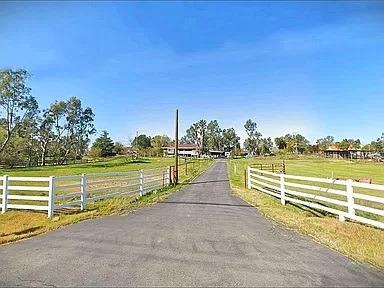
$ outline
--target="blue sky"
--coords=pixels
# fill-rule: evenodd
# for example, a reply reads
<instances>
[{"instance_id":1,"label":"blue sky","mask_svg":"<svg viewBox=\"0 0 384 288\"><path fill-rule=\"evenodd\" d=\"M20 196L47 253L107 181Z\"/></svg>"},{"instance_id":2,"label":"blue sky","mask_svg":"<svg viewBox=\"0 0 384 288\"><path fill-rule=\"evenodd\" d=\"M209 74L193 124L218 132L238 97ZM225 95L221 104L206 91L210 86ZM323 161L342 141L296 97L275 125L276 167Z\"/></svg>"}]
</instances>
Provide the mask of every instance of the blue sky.
<instances>
[{"instance_id":1,"label":"blue sky","mask_svg":"<svg viewBox=\"0 0 384 288\"><path fill-rule=\"evenodd\" d=\"M263 135L273 137L292 132L302 133L312 141L330 134L338 138L360 138L364 143L376 139L384 130L384 3L364 1L360 2L323 1L317 2L100 2L0 2L0 68L27 68L33 75L31 82L33 93L43 108L55 100L76 96L95 110L97 130L109 130L114 139L127 143L136 133L173 135L175 107L180 109L181 134L192 122L202 119L217 119L223 128L233 126L244 140L244 122L250 118L257 122Z\"/></svg>"}]
</instances>

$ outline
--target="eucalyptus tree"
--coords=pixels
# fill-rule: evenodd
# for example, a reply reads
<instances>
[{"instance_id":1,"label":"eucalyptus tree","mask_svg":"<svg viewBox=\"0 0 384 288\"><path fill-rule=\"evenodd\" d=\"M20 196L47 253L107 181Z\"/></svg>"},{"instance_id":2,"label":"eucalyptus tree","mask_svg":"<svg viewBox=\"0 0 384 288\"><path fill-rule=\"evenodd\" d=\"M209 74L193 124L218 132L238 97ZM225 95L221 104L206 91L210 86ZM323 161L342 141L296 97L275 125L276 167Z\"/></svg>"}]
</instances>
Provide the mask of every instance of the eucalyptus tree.
<instances>
[{"instance_id":1,"label":"eucalyptus tree","mask_svg":"<svg viewBox=\"0 0 384 288\"><path fill-rule=\"evenodd\" d=\"M75 97L71 97L66 103L66 110L65 108L66 116L66 134L63 138L63 146L64 156L63 154L60 162L63 163L67 158L69 153L72 151L74 155L74 159L76 160L78 156L83 156L89 143L89 137L96 132L94 125L94 114L91 108L87 107L88 108L83 109L82 105L81 100Z\"/></svg>"},{"instance_id":2,"label":"eucalyptus tree","mask_svg":"<svg viewBox=\"0 0 384 288\"><path fill-rule=\"evenodd\" d=\"M222 129L221 129L217 120L213 120L208 123L207 128L206 139L207 137L207 145L209 149L221 150L223 147L222 139L223 141L222 133Z\"/></svg>"},{"instance_id":3,"label":"eucalyptus tree","mask_svg":"<svg viewBox=\"0 0 384 288\"><path fill-rule=\"evenodd\" d=\"M20 128L25 119L29 117L32 117L38 113L38 104L35 98L31 94L31 89L26 82L30 78L30 74L26 70L22 69L13 70L9 69L0 70L0 111L1 123L5 131L4 139L1 140L0 147L0 153L4 151L5 148L13 136Z\"/></svg>"},{"instance_id":4,"label":"eucalyptus tree","mask_svg":"<svg viewBox=\"0 0 384 288\"><path fill-rule=\"evenodd\" d=\"M207 128L207 124L206 120L199 120L198 122L194 123L186 130L186 134L184 139L183 140L191 143L197 145L198 152L199 156L206 152L206 146L207 138L206 140Z\"/></svg>"},{"instance_id":5,"label":"eucalyptus tree","mask_svg":"<svg viewBox=\"0 0 384 288\"><path fill-rule=\"evenodd\" d=\"M234 128L229 128L227 129L223 129L222 132L222 144L224 149L229 151L233 151L240 148L240 139L239 135L238 137Z\"/></svg>"},{"instance_id":6,"label":"eucalyptus tree","mask_svg":"<svg viewBox=\"0 0 384 288\"><path fill-rule=\"evenodd\" d=\"M41 123L39 129L39 139L41 150L41 161L42 165L45 165L48 149L51 148L54 158L58 164L63 164L67 159L69 154L72 153L75 159L85 154L87 148L89 143L89 137L96 132L94 125L94 114L91 108L88 107L83 109L81 101L77 97L72 97L67 101L56 101L50 105L48 109L44 111Z\"/></svg>"},{"instance_id":7,"label":"eucalyptus tree","mask_svg":"<svg viewBox=\"0 0 384 288\"><path fill-rule=\"evenodd\" d=\"M244 145L245 147L251 155L257 154L258 150L257 150L260 143L261 138L262 134L261 133L257 131L257 123L252 121L251 119L248 119L244 125L244 127L248 136L248 137L245 141Z\"/></svg>"}]
</instances>

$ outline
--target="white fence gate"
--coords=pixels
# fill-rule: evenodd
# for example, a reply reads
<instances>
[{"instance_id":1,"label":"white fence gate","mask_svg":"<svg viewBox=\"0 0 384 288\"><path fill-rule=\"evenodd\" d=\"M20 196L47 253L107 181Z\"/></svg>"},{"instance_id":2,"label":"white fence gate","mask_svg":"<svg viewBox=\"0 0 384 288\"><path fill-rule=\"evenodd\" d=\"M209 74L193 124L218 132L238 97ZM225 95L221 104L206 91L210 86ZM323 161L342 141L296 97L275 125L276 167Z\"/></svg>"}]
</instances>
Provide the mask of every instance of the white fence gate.
<instances>
[{"instance_id":1,"label":"white fence gate","mask_svg":"<svg viewBox=\"0 0 384 288\"><path fill-rule=\"evenodd\" d=\"M248 166L247 173L247 185L248 189L255 189L281 199L281 204L285 205L287 201L303 205L330 213L338 215L340 221L345 221L345 218L384 229L384 185L372 184L356 182L352 180L341 180L322 178L280 174L254 168Z\"/></svg>"},{"instance_id":2,"label":"white fence gate","mask_svg":"<svg viewBox=\"0 0 384 288\"><path fill-rule=\"evenodd\" d=\"M82 210L86 209L87 203L93 202L113 197L128 195L136 195L140 197L150 192L152 192L170 185L170 172L169 168L158 168L136 171L86 174L71 176L29 177L12 177L5 175L0 178L1 184L0 189L2 190L1 205L2 214L9 209L15 209L38 210L47 211L48 217L52 217L55 211L60 211L60 209L77 206Z\"/></svg>"}]
</instances>

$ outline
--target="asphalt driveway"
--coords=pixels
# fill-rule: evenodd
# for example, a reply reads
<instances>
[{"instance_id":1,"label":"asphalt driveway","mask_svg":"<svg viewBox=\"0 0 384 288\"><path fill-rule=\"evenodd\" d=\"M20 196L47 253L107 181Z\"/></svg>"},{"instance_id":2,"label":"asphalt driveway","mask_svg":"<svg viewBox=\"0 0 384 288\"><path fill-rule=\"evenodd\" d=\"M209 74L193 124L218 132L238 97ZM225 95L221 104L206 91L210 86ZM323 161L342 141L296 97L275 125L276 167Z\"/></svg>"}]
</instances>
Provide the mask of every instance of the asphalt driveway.
<instances>
[{"instance_id":1,"label":"asphalt driveway","mask_svg":"<svg viewBox=\"0 0 384 288\"><path fill-rule=\"evenodd\" d=\"M206 286L384 286L384 273L368 266L355 263L343 256L291 231L274 225L259 214L257 210L231 194L226 171L226 162L222 160L217 162L204 174L179 192L172 195L168 200L125 216L114 216L86 221L26 240L0 247L0 286Z\"/></svg>"}]
</instances>

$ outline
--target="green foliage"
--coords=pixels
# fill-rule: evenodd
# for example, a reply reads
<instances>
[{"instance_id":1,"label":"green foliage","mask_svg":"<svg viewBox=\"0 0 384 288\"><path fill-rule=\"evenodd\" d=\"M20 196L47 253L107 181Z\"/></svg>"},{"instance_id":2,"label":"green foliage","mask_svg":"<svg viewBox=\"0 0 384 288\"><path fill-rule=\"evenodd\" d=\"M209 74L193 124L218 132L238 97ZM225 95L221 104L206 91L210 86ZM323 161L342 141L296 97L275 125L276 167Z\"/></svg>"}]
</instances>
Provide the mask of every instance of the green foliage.
<instances>
[{"instance_id":1,"label":"green foliage","mask_svg":"<svg viewBox=\"0 0 384 288\"><path fill-rule=\"evenodd\" d=\"M316 144L318 145L318 149L320 150L324 150L335 143L334 138L333 136L326 136L326 137L316 140Z\"/></svg>"},{"instance_id":2,"label":"green foliage","mask_svg":"<svg viewBox=\"0 0 384 288\"><path fill-rule=\"evenodd\" d=\"M336 147L343 150L352 149L359 149L361 147L361 143L359 139L353 140L355 139L343 139L342 141L338 142L335 143Z\"/></svg>"},{"instance_id":3,"label":"green foliage","mask_svg":"<svg viewBox=\"0 0 384 288\"><path fill-rule=\"evenodd\" d=\"M255 155L259 155L263 152L265 151L266 145L269 143L266 139L265 142L262 138L261 139L262 135L261 133L257 131L257 123L252 121L251 119L248 119L244 125L244 127L248 136L244 143L244 147L250 154Z\"/></svg>"},{"instance_id":4,"label":"green foliage","mask_svg":"<svg viewBox=\"0 0 384 288\"><path fill-rule=\"evenodd\" d=\"M207 139L207 143L208 149L216 150L220 150L223 149L222 129L220 127L217 120L213 120L208 123L207 127L207 131L206 135Z\"/></svg>"},{"instance_id":5,"label":"green foliage","mask_svg":"<svg viewBox=\"0 0 384 288\"><path fill-rule=\"evenodd\" d=\"M96 139L92 146L92 148L97 149L99 149L100 155L102 157L113 156L116 154L114 150L115 147L114 144L107 131L103 130L101 135Z\"/></svg>"},{"instance_id":6,"label":"green foliage","mask_svg":"<svg viewBox=\"0 0 384 288\"><path fill-rule=\"evenodd\" d=\"M207 131L207 124L206 120L199 120L198 122L194 123L186 130L185 141L193 144L197 145L198 153L200 155L201 155L207 151L207 141L206 137Z\"/></svg>"},{"instance_id":7,"label":"green foliage","mask_svg":"<svg viewBox=\"0 0 384 288\"><path fill-rule=\"evenodd\" d=\"M238 137L236 133L234 128L230 128L226 129L223 129L222 132L222 144L225 150L231 152L232 152L240 151L240 137Z\"/></svg>"},{"instance_id":8,"label":"green foliage","mask_svg":"<svg viewBox=\"0 0 384 288\"><path fill-rule=\"evenodd\" d=\"M31 89L26 83L30 76L26 70L22 69L15 70L7 69L5 70L0 70L0 117L5 117L0 119L0 125L6 130L5 136L0 145L0 153L2 153L10 141L12 136L16 133L25 119L38 113L38 104L35 98L30 93Z\"/></svg>"},{"instance_id":9,"label":"green foliage","mask_svg":"<svg viewBox=\"0 0 384 288\"><path fill-rule=\"evenodd\" d=\"M88 153L88 157L93 158L91 159L96 159L102 157L102 150L101 148L96 146L92 146Z\"/></svg>"},{"instance_id":10,"label":"green foliage","mask_svg":"<svg viewBox=\"0 0 384 288\"><path fill-rule=\"evenodd\" d=\"M52 104L40 114L37 101L31 94L31 88L27 86L27 81L30 76L28 72L22 69L14 70L0 70L0 126L1 130L0 141L0 164L9 166L22 165L30 166L45 165L48 157L51 163L60 164L64 163L69 159L79 159L84 155L88 147L89 141L89 136L95 133L95 129L93 123L95 115L89 107L83 108L80 100L76 97L72 97L66 101L56 101Z\"/></svg>"},{"instance_id":11,"label":"green foliage","mask_svg":"<svg viewBox=\"0 0 384 288\"><path fill-rule=\"evenodd\" d=\"M155 156L162 156L163 154L163 147L169 146L171 143L171 139L166 135L155 135L155 136L151 138L151 144L152 150Z\"/></svg>"},{"instance_id":12,"label":"green foliage","mask_svg":"<svg viewBox=\"0 0 384 288\"><path fill-rule=\"evenodd\" d=\"M180 143L187 144L193 144L197 145L199 155L205 153L209 150L217 150L234 151L240 148L239 142L240 138L236 134L235 130L233 128L223 129L220 126L217 120L212 120L207 124L207 120L201 120L197 122L192 124L186 131L186 135L182 137Z\"/></svg>"},{"instance_id":13,"label":"green foliage","mask_svg":"<svg viewBox=\"0 0 384 288\"><path fill-rule=\"evenodd\" d=\"M126 148L122 143L118 142L115 142L114 145L114 150L117 155L122 155L126 154L127 150L127 146Z\"/></svg>"},{"instance_id":14,"label":"green foliage","mask_svg":"<svg viewBox=\"0 0 384 288\"><path fill-rule=\"evenodd\" d=\"M284 136L275 138L275 143L278 148L278 149L283 150L286 152L293 153L300 153L302 154L310 149L310 143L303 135L299 134L287 134Z\"/></svg>"},{"instance_id":15,"label":"green foliage","mask_svg":"<svg viewBox=\"0 0 384 288\"><path fill-rule=\"evenodd\" d=\"M143 134L134 138L133 143L132 141L132 146L138 149L145 149L151 147L151 139L150 137Z\"/></svg>"}]
</instances>

